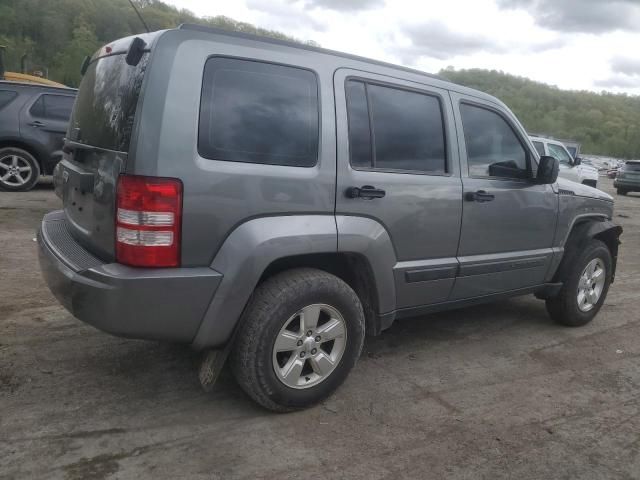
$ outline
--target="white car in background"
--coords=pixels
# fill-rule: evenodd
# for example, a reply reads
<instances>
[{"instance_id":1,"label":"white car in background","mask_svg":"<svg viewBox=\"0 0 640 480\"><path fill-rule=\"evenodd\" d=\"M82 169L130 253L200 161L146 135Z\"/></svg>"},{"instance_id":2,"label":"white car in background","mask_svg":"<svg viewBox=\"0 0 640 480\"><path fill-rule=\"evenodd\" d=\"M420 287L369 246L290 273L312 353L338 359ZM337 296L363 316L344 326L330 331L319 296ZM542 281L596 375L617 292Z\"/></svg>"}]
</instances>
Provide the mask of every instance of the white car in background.
<instances>
[{"instance_id":1,"label":"white car in background","mask_svg":"<svg viewBox=\"0 0 640 480\"><path fill-rule=\"evenodd\" d=\"M560 163L559 176L566 179L597 188L598 176L598 170L594 167L586 165L582 165L580 157L573 158L563 143L557 140L542 137L530 136L531 141L538 152L541 156L545 155L555 157Z\"/></svg>"}]
</instances>

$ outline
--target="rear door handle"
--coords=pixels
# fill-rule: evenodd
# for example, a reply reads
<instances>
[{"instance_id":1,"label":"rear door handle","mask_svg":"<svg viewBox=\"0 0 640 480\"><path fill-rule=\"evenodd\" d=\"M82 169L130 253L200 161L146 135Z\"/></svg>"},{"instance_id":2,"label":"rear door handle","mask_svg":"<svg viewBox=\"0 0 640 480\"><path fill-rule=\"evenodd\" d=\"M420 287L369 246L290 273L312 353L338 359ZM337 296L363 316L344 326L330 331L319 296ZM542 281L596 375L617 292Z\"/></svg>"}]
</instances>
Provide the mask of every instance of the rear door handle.
<instances>
[{"instance_id":1,"label":"rear door handle","mask_svg":"<svg viewBox=\"0 0 640 480\"><path fill-rule=\"evenodd\" d=\"M346 192L346 196L349 198L363 198L367 199L382 198L387 194L384 190L375 188L375 187L369 185L365 185L361 187L349 187Z\"/></svg>"},{"instance_id":2,"label":"rear door handle","mask_svg":"<svg viewBox=\"0 0 640 480\"><path fill-rule=\"evenodd\" d=\"M44 123L36 120L30 123L28 123L28 125L36 128L47 126Z\"/></svg>"},{"instance_id":3,"label":"rear door handle","mask_svg":"<svg viewBox=\"0 0 640 480\"><path fill-rule=\"evenodd\" d=\"M474 201L482 203L492 201L495 199L495 195L489 193L483 190L479 190L475 192L465 192L465 200L470 201Z\"/></svg>"}]
</instances>

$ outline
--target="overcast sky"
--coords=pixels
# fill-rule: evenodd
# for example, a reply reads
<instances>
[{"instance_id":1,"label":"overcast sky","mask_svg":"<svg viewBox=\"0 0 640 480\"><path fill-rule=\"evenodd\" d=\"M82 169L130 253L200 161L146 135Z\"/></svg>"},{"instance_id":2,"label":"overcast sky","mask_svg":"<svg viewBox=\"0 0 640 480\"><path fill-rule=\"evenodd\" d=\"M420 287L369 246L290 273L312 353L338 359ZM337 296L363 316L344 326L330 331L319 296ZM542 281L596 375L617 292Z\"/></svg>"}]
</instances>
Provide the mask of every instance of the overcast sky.
<instances>
[{"instance_id":1,"label":"overcast sky","mask_svg":"<svg viewBox=\"0 0 640 480\"><path fill-rule=\"evenodd\" d=\"M164 0L180 8L186 8L200 16L223 15L258 26L280 31L303 40L314 40L324 47L409 66L433 73L444 67L497 69L568 89L606 90L640 95L640 0L294 0Z\"/></svg>"}]
</instances>

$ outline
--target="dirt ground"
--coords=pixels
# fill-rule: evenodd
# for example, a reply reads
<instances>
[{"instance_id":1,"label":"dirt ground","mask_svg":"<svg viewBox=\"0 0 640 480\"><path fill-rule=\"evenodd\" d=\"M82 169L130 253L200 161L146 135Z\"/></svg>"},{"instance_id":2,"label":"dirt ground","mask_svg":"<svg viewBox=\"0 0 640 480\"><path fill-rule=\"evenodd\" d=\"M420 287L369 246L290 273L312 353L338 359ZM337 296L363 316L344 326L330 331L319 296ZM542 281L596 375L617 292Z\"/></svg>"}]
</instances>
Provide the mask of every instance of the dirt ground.
<instances>
[{"instance_id":1,"label":"dirt ground","mask_svg":"<svg viewBox=\"0 0 640 480\"><path fill-rule=\"evenodd\" d=\"M277 416L260 408L246 397L226 370L213 393L203 393L196 376L197 356L189 347L115 338L76 321L51 296L40 277L34 233L43 214L60 206L50 187L42 186L25 194L0 193L0 478L103 478L280 479L334 478L357 479L446 478L640 478L640 196L616 197L616 221L625 226L617 279L598 318L585 328L571 329L557 326L548 319L542 302L529 297L398 322L380 337L367 340L361 360L340 390L325 403L305 412ZM601 179L604 189L612 193L611 180Z\"/></svg>"}]
</instances>

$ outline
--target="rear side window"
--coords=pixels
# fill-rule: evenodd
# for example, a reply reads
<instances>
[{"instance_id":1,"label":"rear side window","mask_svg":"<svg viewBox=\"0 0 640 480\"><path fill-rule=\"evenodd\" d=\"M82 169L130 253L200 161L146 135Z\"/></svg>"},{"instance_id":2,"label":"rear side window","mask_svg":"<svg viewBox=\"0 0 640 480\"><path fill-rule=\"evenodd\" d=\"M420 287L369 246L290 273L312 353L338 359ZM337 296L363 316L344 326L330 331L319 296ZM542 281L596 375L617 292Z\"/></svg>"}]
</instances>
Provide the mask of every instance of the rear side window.
<instances>
[{"instance_id":1,"label":"rear side window","mask_svg":"<svg viewBox=\"0 0 640 480\"><path fill-rule=\"evenodd\" d=\"M288 166L310 167L316 164L318 155L319 117L318 85L315 73L298 68L267 63L218 57L213 57L206 62L204 74L200 110L198 150L203 157L211 159Z\"/></svg>"},{"instance_id":2,"label":"rear side window","mask_svg":"<svg viewBox=\"0 0 640 480\"><path fill-rule=\"evenodd\" d=\"M5 90L0 90L0 109L1 109L9 104L17 95L17 93L13 91Z\"/></svg>"},{"instance_id":3,"label":"rear side window","mask_svg":"<svg viewBox=\"0 0 640 480\"><path fill-rule=\"evenodd\" d=\"M529 177L528 155L512 128L502 116L491 110L463 103L460 107L467 153L469 175L480 177L501 177L521 179L525 179Z\"/></svg>"},{"instance_id":4,"label":"rear side window","mask_svg":"<svg viewBox=\"0 0 640 480\"><path fill-rule=\"evenodd\" d=\"M349 80L346 85L349 131L350 163L357 168L369 168L385 170L410 171L443 175L446 171L445 139L442 112L439 98L414 91L368 83L357 80Z\"/></svg>"},{"instance_id":5,"label":"rear side window","mask_svg":"<svg viewBox=\"0 0 640 480\"><path fill-rule=\"evenodd\" d=\"M534 141L532 142L536 150L539 154L541 156L546 156L543 143L538 141Z\"/></svg>"},{"instance_id":6,"label":"rear side window","mask_svg":"<svg viewBox=\"0 0 640 480\"><path fill-rule=\"evenodd\" d=\"M42 118L60 120L69 120L72 110L75 98L71 96L65 96L49 94L45 94L40 96L38 100L34 103L30 109L31 115Z\"/></svg>"}]
</instances>

